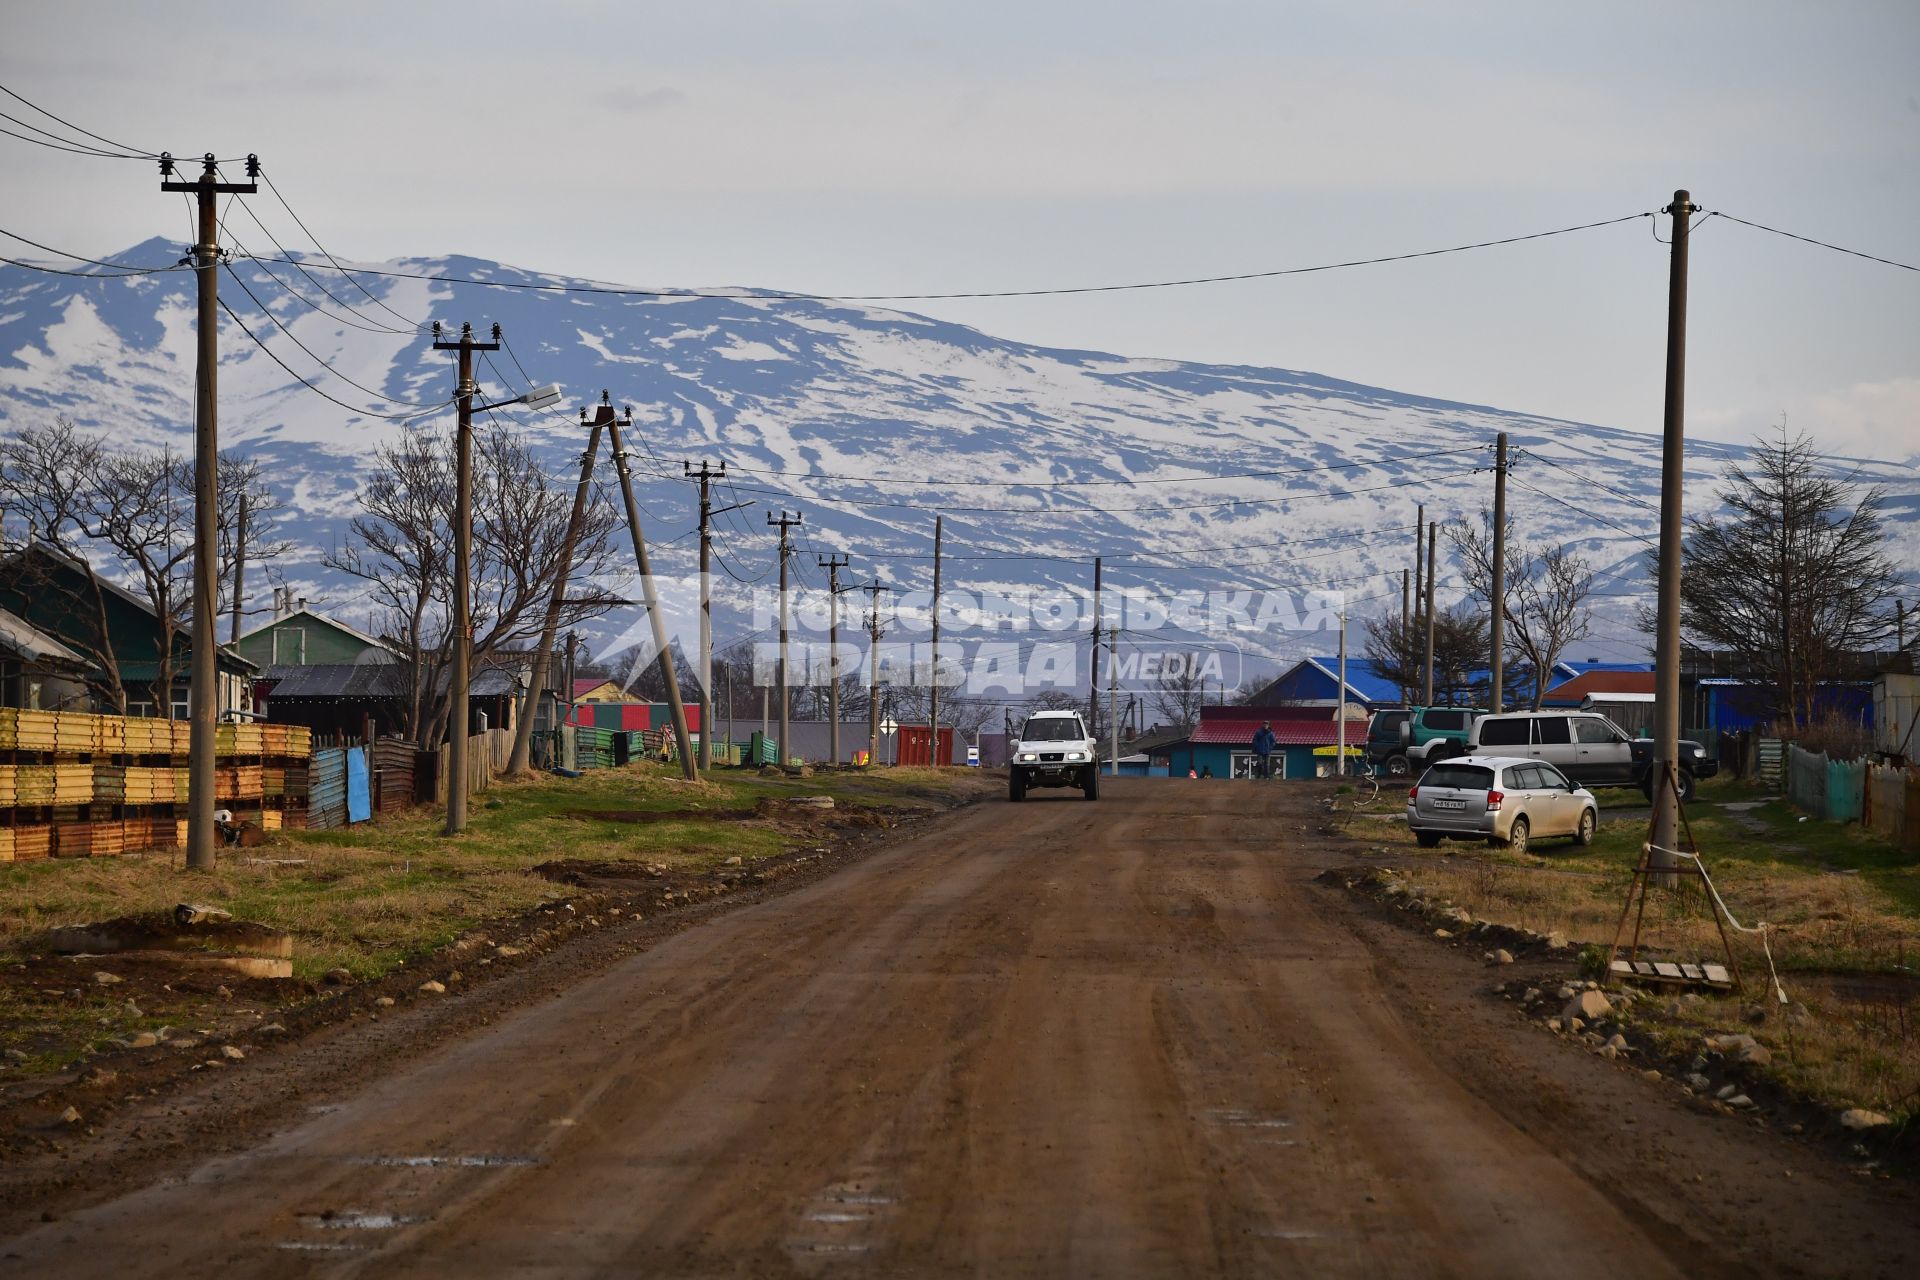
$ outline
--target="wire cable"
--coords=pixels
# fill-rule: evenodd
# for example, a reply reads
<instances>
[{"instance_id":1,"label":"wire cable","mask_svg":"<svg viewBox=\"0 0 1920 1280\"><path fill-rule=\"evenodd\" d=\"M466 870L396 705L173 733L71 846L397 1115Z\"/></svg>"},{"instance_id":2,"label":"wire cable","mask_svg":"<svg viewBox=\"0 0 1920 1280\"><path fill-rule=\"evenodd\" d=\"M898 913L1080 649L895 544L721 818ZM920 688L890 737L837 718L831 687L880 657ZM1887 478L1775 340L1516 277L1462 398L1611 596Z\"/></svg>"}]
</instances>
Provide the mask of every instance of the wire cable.
<instances>
[{"instance_id":1,"label":"wire cable","mask_svg":"<svg viewBox=\"0 0 1920 1280\"><path fill-rule=\"evenodd\" d=\"M260 176L276 199L334 269L346 275L350 282L377 305L390 313L417 332L423 327L423 322L400 313L382 299L372 293L322 245L279 190L263 166L260 170Z\"/></svg>"},{"instance_id":2,"label":"wire cable","mask_svg":"<svg viewBox=\"0 0 1920 1280\"><path fill-rule=\"evenodd\" d=\"M1650 511L1659 511L1657 504L1609 485L1571 467L1528 449L1523 448L1515 451L1520 455L1542 462L1603 490L1625 501L1632 503Z\"/></svg>"},{"instance_id":3,"label":"wire cable","mask_svg":"<svg viewBox=\"0 0 1920 1280\"><path fill-rule=\"evenodd\" d=\"M134 267L108 260L96 259L61 250L1 228L0 235L52 254L78 262L111 268L118 274L131 275L154 274L182 270L184 265L178 261L171 265L148 268ZM21 262L16 264L33 269L56 270L51 268L40 268L34 264ZM88 275L97 273L58 272L62 274L73 274Z\"/></svg>"},{"instance_id":4,"label":"wire cable","mask_svg":"<svg viewBox=\"0 0 1920 1280\"><path fill-rule=\"evenodd\" d=\"M894 302L1053 296L1147 290L1276 278L1420 259L1501 246L1600 228L1655 215L1651 210L1555 229L1432 249L1306 266L1209 276L1101 285L1015 289L881 294L833 294L786 291L726 291L679 289L642 289L612 285L556 284L485 279L357 267L360 274L536 292L579 293L660 298L695 298L761 301L864 302Z\"/></svg>"},{"instance_id":5,"label":"wire cable","mask_svg":"<svg viewBox=\"0 0 1920 1280\"><path fill-rule=\"evenodd\" d=\"M0 85L0 91L34 111L64 126L70 130L124 152L137 153L138 157L148 159L157 159L160 154L118 142L74 124L31 101L4 85Z\"/></svg>"},{"instance_id":6,"label":"wire cable","mask_svg":"<svg viewBox=\"0 0 1920 1280\"><path fill-rule=\"evenodd\" d=\"M1722 211L1716 211L1717 215L1738 224L1840 253L1865 259L1904 270L1920 272L1920 266L1898 261L1831 243L1741 218Z\"/></svg>"},{"instance_id":7,"label":"wire cable","mask_svg":"<svg viewBox=\"0 0 1920 1280\"><path fill-rule=\"evenodd\" d=\"M1515 476L1509 476L1514 483L1538 495L1546 498L1591 519L1597 520L1651 547L1656 545L1654 540L1590 510L1576 505L1554 494L1538 488Z\"/></svg>"},{"instance_id":8,"label":"wire cable","mask_svg":"<svg viewBox=\"0 0 1920 1280\"><path fill-rule=\"evenodd\" d=\"M293 370L256 335L223 299L217 299L222 309L247 337L287 373L302 385L322 398L359 416L395 421L401 421L425 416L420 409L398 414L378 412L352 405L333 396ZM454 402L450 400L434 407L444 408Z\"/></svg>"}]
</instances>

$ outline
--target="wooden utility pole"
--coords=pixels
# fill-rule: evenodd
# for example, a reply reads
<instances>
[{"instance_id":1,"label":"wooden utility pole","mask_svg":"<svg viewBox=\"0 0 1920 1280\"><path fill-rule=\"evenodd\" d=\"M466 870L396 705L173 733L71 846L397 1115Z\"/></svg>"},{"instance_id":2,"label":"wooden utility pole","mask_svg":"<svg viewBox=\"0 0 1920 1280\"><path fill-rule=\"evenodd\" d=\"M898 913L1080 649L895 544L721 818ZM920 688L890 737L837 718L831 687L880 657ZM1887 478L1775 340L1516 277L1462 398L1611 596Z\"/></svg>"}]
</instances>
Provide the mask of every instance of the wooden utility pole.
<instances>
[{"instance_id":1,"label":"wooden utility pole","mask_svg":"<svg viewBox=\"0 0 1920 1280\"><path fill-rule=\"evenodd\" d=\"M839 703L838 638L839 588L838 571L849 563L846 557L831 554L823 559L817 558L818 564L829 571L830 606L829 715L829 763L837 766L840 762L839 745L840 714Z\"/></svg>"},{"instance_id":2,"label":"wooden utility pole","mask_svg":"<svg viewBox=\"0 0 1920 1280\"><path fill-rule=\"evenodd\" d=\"M1409 571L1403 567L1402 574L1402 636L1408 635L1410 629L1410 613L1409 596L1410 588Z\"/></svg>"},{"instance_id":3,"label":"wooden utility pole","mask_svg":"<svg viewBox=\"0 0 1920 1280\"><path fill-rule=\"evenodd\" d=\"M238 526L234 547L234 570L230 632L230 643L236 643L240 637L243 617L244 573L250 511L250 495L244 487L239 496Z\"/></svg>"},{"instance_id":4,"label":"wooden utility pole","mask_svg":"<svg viewBox=\"0 0 1920 1280\"><path fill-rule=\"evenodd\" d=\"M686 780L695 780L698 775L678 679L664 620L659 605L657 588L652 576L638 507L633 491L627 457L620 434L621 425L632 427L631 409L624 409L621 418L607 422L612 455L617 471L646 608L648 612L661 678L665 689L683 775Z\"/></svg>"},{"instance_id":5,"label":"wooden utility pole","mask_svg":"<svg viewBox=\"0 0 1920 1280\"><path fill-rule=\"evenodd\" d=\"M790 528L803 522L802 513L796 512L790 517L783 507L778 517L768 513L767 524L779 527L779 628L777 662L777 676L780 764L783 769L792 756L790 736L789 603L789 563L793 548L790 536Z\"/></svg>"},{"instance_id":6,"label":"wooden utility pole","mask_svg":"<svg viewBox=\"0 0 1920 1280\"><path fill-rule=\"evenodd\" d=\"M870 595L870 607L866 620L870 643L869 720L869 767L878 766L879 758L879 646L883 635L878 600L880 592L890 589L876 579L864 588Z\"/></svg>"},{"instance_id":7,"label":"wooden utility pole","mask_svg":"<svg viewBox=\"0 0 1920 1280\"><path fill-rule=\"evenodd\" d=\"M435 321L433 350L455 350L458 354L456 461L456 500L453 536L455 556L454 572L448 756L448 796L444 834L456 835L466 827L467 810L471 648L472 644L470 567L473 530L472 507L472 406L477 387L473 377L473 352L499 350L499 325L492 326L493 342L475 342L469 324L463 324L458 342L440 341L440 324Z\"/></svg>"},{"instance_id":8,"label":"wooden utility pole","mask_svg":"<svg viewBox=\"0 0 1920 1280\"><path fill-rule=\"evenodd\" d=\"M1119 734L1119 722L1117 716L1117 643L1118 627L1108 629L1108 705L1110 744L1110 776L1117 777Z\"/></svg>"},{"instance_id":9,"label":"wooden utility pole","mask_svg":"<svg viewBox=\"0 0 1920 1280\"><path fill-rule=\"evenodd\" d=\"M1493 523L1493 559L1490 610L1491 710L1497 714L1504 711L1503 666L1506 526L1506 481L1508 462L1508 434L1504 431L1497 434ZM1536 682L1545 679L1545 673L1536 673Z\"/></svg>"},{"instance_id":10,"label":"wooden utility pole","mask_svg":"<svg viewBox=\"0 0 1920 1280\"><path fill-rule=\"evenodd\" d=\"M932 645L932 656L929 675L930 687L930 766L939 765L939 699L940 653L939 647L940 625L939 615L941 588L941 561L943 537L943 516L936 516L934 547L931 629Z\"/></svg>"},{"instance_id":11,"label":"wooden utility pole","mask_svg":"<svg viewBox=\"0 0 1920 1280\"><path fill-rule=\"evenodd\" d=\"M198 240L193 249L198 289L194 475L195 509L190 696L189 804L186 864L189 870L213 870L216 861L214 840L216 728L220 700L216 640L218 525L218 426L217 422L218 302L217 274L221 259L216 201L219 194L252 194L257 191L258 157L246 157L247 183L219 182L215 155L206 153L200 178L193 182L173 181L174 163L170 152L159 157L163 192L184 192L197 196ZM170 701L171 689L162 693Z\"/></svg>"},{"instance_id":12,"label":"wooden utility pole","mask_svg":"<svg viewBox=\"0 0 1920 1280\"><path fill-rule=\"evenodd\" d=\"M699 768L704 771L711 767L711 745L713 737L711 590L710 563L712 510L710 496L710 482L727 474L724 460L713 468L703 459L696 472L690 463L683 463L683 473L698 481L700 490L698 535L699 539L700 608L698 674L702 725L699 747Z\"/></svg>"},{"instance_id":13,"label":"wooden utility pole","mask_svg":"<svg viewBox=\"0 0 1920 1280\"><path fill-rule=\"evenodd\" d=\"M589 420L585 406L579 411L582 425L588 427L588 441L563 542L559 566L530 671L526 706L519 720L508 770L509 776L521 776L530 770L530 748L534 716L551 672L551 656L564 603L577 542L584 519L591 479L602 430L613 421L613 408L605 391L593 419ZM571 700L572 688L567 689L567 701Z\"/></svg>"},{"instance_id":14,"label":"wooden utility pole","mask_svg":"<svg viewBox=\"0 0 1920 1280\"><path fill-rule=\"evenodd\" d=\"M1680 720L1681 594L1684 461L1684 407L1689 223L1695 208L1688 191L1681 188L1665 211L1672 219L1664 414L1656 639L1656 725L1651 776L1650 867L1667 873L1678 867L1680 859L1665 850L1675 849L1678 832L1678 785Z\"/></svg>"},{"instance_id":15,"label":"wooden utility pole","mask_svg":"<svg viewBox=\"0 0 1920 1280\"><path fill-rule=\"evenodd\" d=\"M1423 704L1431 707L1434 697L1435 640L1436 628L1434 590L1437 544L1437 523L1427 525L1427 532L1424 621L1425 625L1425 640Z\"/></svg>"},{"instance_id":16,"label":"wooden utility pole","mask_svg":"<svg viewBox=\"0 0 1920 1280\"><path fill-rule=\"evenodd\" d=\"M1096 556L1094 560L1092 601L1093 607L1093 624L1091 629L1088 726L1097 734L1100 685L1099 662L1102 614L1102 557Z\"/></svg>"}]
</instances>

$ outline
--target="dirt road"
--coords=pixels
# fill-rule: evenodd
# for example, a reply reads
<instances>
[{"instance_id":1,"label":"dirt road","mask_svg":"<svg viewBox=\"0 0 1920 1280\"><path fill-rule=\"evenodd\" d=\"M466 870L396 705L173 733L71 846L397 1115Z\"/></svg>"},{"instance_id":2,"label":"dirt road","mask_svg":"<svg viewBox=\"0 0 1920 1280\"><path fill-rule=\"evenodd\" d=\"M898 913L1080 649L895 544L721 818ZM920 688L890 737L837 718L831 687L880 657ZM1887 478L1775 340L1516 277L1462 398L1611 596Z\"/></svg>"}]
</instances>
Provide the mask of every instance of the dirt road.
<instances>
[{"instance_id":1,"label":"dirt road","mask_svg":"<svg viewBox=\"0 0 1920 1280\"><path fill-rule=\"evenodd\" d=\"M1137 780L1110 785L1097 805L1065 792L976 807L821 882L702 924L326 1102L245 1150L32 1229L7 1243L0 1273L81 1277L216 1271L223 1275L804 1276L1637 1275L1845 1271L1896 1274L1915 1258L1912 1205L1725 1119L1689 1113L1636 1076L1513 1024L1469 961L1375 918L1312 876L1343 856L1318 835L1313 797L1303 788Z\"/></svg>"}]
</instances>

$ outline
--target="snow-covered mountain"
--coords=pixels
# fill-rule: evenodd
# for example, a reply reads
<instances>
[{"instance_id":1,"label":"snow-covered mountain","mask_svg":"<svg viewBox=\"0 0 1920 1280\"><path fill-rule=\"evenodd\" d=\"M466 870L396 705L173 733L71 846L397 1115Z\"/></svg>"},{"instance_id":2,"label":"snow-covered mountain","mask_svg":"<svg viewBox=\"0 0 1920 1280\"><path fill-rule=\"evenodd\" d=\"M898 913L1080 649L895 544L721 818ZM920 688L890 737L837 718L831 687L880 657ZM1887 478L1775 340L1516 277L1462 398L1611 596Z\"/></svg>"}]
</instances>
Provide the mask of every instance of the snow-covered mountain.
<instances>
[{"instance_id":1,"label":"snow-covered mountain","mask_svg":"<svg viewBox=\"0 0 1920 1280\"><path fill-rule=\"evenodd\" d=\"M1036 347L902 311L754 293L708 298L500 289L312 270L237 260L239 276L260 302L223 276L222 296L285 369L229 320L221 335L220 422L223 445L259 456L293 508L297 550L276 572L301 593L356 615L352 591L318 566L319 551L341 535L376 442L401 429L388 415L444 404L454 389L451 362L414 323L501 325L511 347L478 368L488 399L558 381L575 407L609 393L632 408L646 454L637 476L661 570L690 570L695 488L679 476L682 459L728 462L727 500L762 504L720 518L721 555L742 579L763 574L773 557L762 510L803 509L804 578L818 583L812 552L849 555L849 575L925 585L935 512L945 508L948 588L1054 584L1084 590L1095 554L1106 555L1107 583L1172 591L1329 587L1346 593L1357 617L1397 607L1418 503L1432 516L1474 515L1492 497L1491 442L1504 429L1516 451L1510 502L1529 536L1582 545L1611 593L1635 593L1658 490L1658 436L1424 398L1285 369L1197 364ZM127 441L188 443L192 420L195 296L191 272L82 280L0 267L0 428L62 415ZM386 270L516 284L588 285L470 257L373 263ZM1890 485L1904 553L1920 552L1920 484L1909 467L1863 462L1859 477ZM504 414L538 437L558 472L570 475L581 438L572 411ZM1644 651L1624 595L1606 594L1592 657L1633 657ZM1689 501L1704 504L1736 446L1692 444ZM1333 636L1265 635L1247 641L1274 659L1331 651ZM147 267L177 262L181 247L156 238L114 259ZM289 368L337 399L372 412L348 411L298 383Z\"/></svg>"}]
</instances>

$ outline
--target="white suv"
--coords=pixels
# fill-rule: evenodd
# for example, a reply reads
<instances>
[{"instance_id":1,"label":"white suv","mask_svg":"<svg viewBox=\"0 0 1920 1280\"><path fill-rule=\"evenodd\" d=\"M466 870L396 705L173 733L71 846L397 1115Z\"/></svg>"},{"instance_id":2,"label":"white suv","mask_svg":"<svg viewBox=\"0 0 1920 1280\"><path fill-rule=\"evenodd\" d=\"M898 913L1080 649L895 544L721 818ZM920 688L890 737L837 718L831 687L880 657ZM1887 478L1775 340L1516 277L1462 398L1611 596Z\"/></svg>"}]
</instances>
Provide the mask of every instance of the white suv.
<instances>
[{"instance_id":1,"label":"white suv","mask_svg":"<svg viewBox=\"0 0 1920 1280\"><path fill-rule=\"evenodd\" d=\"M1088 800L1098 799L1097 745L1076 711L1040 711L1027 718L1009 758L1009 800L1016 802L1023 800L1029 787L1078 787Z\"/></svg>"}]
</instances>

